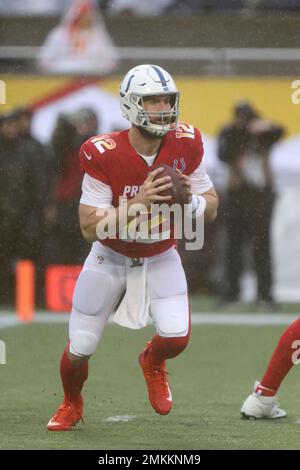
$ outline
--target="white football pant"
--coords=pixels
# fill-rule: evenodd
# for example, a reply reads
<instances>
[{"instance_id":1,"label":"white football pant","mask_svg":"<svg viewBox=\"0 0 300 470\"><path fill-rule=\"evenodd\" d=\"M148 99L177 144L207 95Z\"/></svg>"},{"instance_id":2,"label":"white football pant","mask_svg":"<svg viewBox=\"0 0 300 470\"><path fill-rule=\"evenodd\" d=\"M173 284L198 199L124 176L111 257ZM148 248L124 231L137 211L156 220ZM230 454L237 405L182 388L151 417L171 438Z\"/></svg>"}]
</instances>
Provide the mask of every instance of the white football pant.
<instances>
[{"instance_id":1,"label":"white football pant","mask_svg":"<svg viewBox=\"0 0 300 470\"><path fill-rule=\"evenodd\" d=\"M76 284L73 297L73 306L69 326L70 352L79 356L91 355L95 352L110 315L114 311L124 294L126 286L125 267L125 256L117 253L98 242L95 242L85 262ZM148 258L147 284L150 301L150 314L158 334L163 337L182 337L188 335L189 325L189 310L186 279L179 254L173 246L162 254Z\"/></svg>"}]
</instances>

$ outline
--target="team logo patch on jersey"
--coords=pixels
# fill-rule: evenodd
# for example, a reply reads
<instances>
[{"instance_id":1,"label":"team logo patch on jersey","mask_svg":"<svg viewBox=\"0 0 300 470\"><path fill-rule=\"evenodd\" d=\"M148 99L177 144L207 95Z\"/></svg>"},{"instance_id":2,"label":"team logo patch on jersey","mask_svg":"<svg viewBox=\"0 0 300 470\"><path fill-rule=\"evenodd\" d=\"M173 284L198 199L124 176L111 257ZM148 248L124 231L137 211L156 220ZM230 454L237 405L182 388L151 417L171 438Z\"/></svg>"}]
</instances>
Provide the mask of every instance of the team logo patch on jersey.
<instances>
[{"instance_id":1,"label":"team logo patch on jersey","mask_svg":"<svg viewBox=\"0 0 300 470\"><path fill-rule=\"evenodd\" d=\"M178 162L179 164L178 159L175 159L173 163L173 170L176 171L178 169L179 169L182 174L186 168L186 165L184 157L182 157L179 159L180 163L180 168L178 168L178 164Z\"/></svg>"}]
</instances>

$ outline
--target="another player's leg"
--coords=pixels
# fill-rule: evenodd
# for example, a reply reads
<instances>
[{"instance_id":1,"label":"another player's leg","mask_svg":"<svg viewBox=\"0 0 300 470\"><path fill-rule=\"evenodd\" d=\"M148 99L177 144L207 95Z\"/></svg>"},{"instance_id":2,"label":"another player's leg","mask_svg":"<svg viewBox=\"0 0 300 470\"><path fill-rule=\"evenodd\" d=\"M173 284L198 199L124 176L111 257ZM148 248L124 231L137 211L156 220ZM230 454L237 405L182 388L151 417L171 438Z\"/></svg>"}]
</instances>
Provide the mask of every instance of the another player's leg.
<instances>
[{"instance_id":1,"label":"another player's leg","mask_svg":"<svg viewBox=\"0 0 300 470\"><path fill-rule=\"evenodd\" d=\"M151 315L155 325L158 334L149 342L144 350L139 356L139 360L148 389L148 394L149 400L152 406L157 413L164 415L170 412L173 401L169 383L167 377L166 360L177 356L184 350L188 343L189 337L189 310L186 281L180 258L177 252L172 249L166 253L149 261L148 279L149 291L151 301L150 305Z\"/></svg>"},{"instance_id":2,"label":"another player's leg","mask_svg":"<svg viewBox=\"0 0 300 470\"><path fill-rule=\"evenodd\" d=\"M69 330L70 341L61 358L60 373L64 391L64 399L54 415L48 423L48 430L55 431L71 430L82 417L83 409L83 401L81 393L83 385L88 376L88 359L95 352L109 317L125 288L125 277L121 275L122 267L117 265L116 259L110 259L111 254L103 248L100 256L97 248L92 250L77 281L73 299L73 307L70 319Z\"/></svg>"},{"instance_id":3,"label":"another player's leg","mask_svg":"<svg viewBox=\"0 0 300 470\"><path fill-rule=\"evenodd\" d=\"M298 357L300 334L300 317L286 329L282 335L274 351L265 373L260 383L256 382L253 394L248 397L242 405L241 412L243 418L267 418L271 419L278 418L286 417L286 412L280 408L276 398L276 394L282 382L294 364Z\"/></svg>"}]
</instances>

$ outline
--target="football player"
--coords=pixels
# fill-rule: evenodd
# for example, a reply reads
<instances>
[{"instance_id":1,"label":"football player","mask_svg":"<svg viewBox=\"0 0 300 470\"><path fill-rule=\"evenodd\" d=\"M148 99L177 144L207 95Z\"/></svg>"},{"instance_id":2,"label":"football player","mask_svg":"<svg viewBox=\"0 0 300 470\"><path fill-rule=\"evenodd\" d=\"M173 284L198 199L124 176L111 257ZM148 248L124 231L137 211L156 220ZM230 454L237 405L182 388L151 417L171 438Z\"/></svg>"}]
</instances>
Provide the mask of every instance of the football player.
<instances>
[{"instance_id":1,"label":"football player","mask_svg":"<svg viewBox=\"0 0 300 470\"><path fill-rule=\"evenodd\" d=\"M260 419L274 419L286 417L286 411L281 409L277 400L276 394L282 382L292 367L300 363L300 318L295 321L284 331L279 340L271 358L261 382L255 382L254 391L244 402L241 409L241 417L247 419L251 418Z\"/></svg>"},{"instance_id":2,"label":"football player","mask_svg":"<svg viewBox=\"0 0 300 470\"><path fill-rule=\"evenodd\" d=\"M121 229L131 220L135 220L131 210L144 207L148 210L153 204L167 202L172 197L166 192L172 187L171 176L162 175L163 169L158 165L166 164L181 171L182 182L186 189L186 200L191 218L198 219L204 215L206 221L213 221L217 215L218 197L204 166L202 141L200 131L189 124L178 123L179 107L179 94L172 76L158 65L141 65L133 68L125 76L120 87L120 103L123 114L131 124L131 129L104 135L99 135L89 139L81 146L80 163L84 173L79 211L80 225L84 238L92 244L91 251L85 262L74 291L73 304L69 326L69 341L60 361L60 371L64 392L64 400L48 424L48 429L52 431L70 430L82 417L83 410L82 387L88 376L88 360L95 351L110 316L124 294L127 298L128 316L119 323L136 329L146 323L130 316L138 302L137 311L149 312L157 333L139 355L139 361L148 389L149 401L156 412L162 415L169 413L172 406L172 397L166 371L166 360L178 356L188 344L190 332L190 318L186 279L179 255L175 247L174 233L163 239L133 240L119 236ZM103 237L108 227L114 224L117 228L117 236ZM138 276L134 276L135 269L140 270Z\"/></svg>"}]
</instances>

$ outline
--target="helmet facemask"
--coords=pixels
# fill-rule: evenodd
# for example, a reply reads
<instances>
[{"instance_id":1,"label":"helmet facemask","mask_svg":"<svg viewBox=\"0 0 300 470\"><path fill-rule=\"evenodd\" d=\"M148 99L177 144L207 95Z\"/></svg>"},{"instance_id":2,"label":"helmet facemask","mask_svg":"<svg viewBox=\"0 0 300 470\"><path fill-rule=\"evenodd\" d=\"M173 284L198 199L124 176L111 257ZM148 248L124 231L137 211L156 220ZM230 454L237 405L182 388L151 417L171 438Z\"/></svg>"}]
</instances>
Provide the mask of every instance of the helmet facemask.
<instances>
[{"instance_id":1,"label":"helmet facemask","mask_svg":"<svg viewBox=\"0 0 300 470\"><path fill-rule=\"evenodd\" d=\"M179 92L173 93L163 94L159 96L171 96L170 111L147 111L145 108L145 98L153 96L153 95L144 96L132 95L132 99L135 103L138 109L136 120L136 125L142 128L152 134L158 136L164 136L168 132L175 129L177 124L179 111Z\"/></svg>"}]
</instances>

